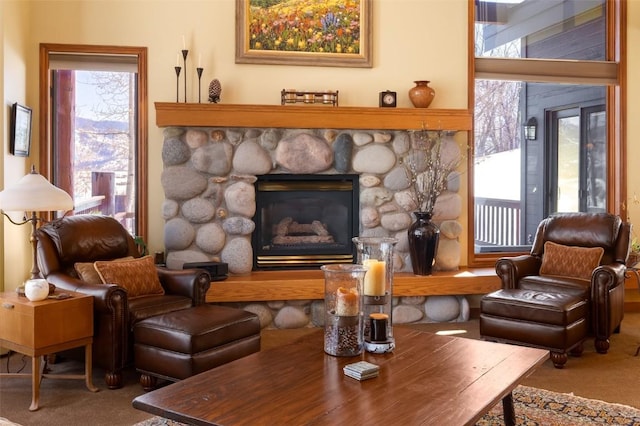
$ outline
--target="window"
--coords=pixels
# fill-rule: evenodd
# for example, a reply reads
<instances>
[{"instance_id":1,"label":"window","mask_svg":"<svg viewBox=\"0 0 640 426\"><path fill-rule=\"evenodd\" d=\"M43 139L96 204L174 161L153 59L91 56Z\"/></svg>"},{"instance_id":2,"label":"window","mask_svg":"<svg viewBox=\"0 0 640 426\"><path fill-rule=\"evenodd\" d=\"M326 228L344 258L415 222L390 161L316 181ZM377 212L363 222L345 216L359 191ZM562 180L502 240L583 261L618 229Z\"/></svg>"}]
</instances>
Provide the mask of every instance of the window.
<instances>
[{"instance_id":1,"label":"window","mask_svg":"<svg viewBox=\"0 0 640 426\"><path fill-rule=\"evenodd\" d=\"M611 23L622 22L618 0L565 0L479 1L474 2L474 121L472 174L473 208L470 237L469 264L478 265L491 262L506 252L514 253L528 251L540 221L552 213L562 211L608 211L620 214L624 176L619 124L619 86L620 60L613 52L622 51L617 34L622 30ZM535 127L534 133L524 135L527 125Z\"/></svg>"},{"instance_id":2,"label":"window","mask_svg":"<svg viewBox=\"0 0 640 426\"><path fill-rule=\"evenodd\" d=\"M75 206L74 214L97 213L115 217L134 235L146 236L146 174L146 49L94 46L45 45L41 45L41 112L41 131L47 136L40 168L55 184L73 195Z\"/></svg>"}]
</instances>

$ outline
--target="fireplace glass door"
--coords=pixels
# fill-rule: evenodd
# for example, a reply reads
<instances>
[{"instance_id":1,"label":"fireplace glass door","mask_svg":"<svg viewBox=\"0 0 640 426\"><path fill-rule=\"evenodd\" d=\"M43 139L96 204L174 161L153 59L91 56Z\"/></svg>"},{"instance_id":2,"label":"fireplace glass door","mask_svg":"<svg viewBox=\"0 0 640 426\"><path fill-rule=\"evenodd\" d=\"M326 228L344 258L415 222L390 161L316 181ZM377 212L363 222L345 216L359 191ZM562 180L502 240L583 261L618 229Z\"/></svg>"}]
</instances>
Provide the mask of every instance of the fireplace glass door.
<instances>
[{"instance_id":1,"label":"fireplace glass door","mask_svg":"<svg viewBox=\"0 0 640 426\"><path fill-rule=\"evenodd\" d=\"M256 226L253 236L254 264L255 269L317 268L323 264L336 263L353 263L355 256L355 248L351 240L358 233L359 189L357 175L295 175L275 174L259 176L256 184L256 215L254 219Z\"/></svg>"}]
</instances>

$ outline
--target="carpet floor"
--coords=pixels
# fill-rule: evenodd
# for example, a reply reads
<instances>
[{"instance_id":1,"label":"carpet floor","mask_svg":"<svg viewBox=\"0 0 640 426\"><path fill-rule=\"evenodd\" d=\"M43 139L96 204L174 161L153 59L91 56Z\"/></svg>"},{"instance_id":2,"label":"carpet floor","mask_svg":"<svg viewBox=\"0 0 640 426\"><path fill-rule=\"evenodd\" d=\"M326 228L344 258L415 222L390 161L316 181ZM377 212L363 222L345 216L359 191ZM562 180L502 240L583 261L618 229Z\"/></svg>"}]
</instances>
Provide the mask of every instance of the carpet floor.
<instances>
[{"instance_id":1,"label":"carpet floor","mask_svg":"<svg viewBox=\"0 0 640 426\"><path fill-rule=\"evenodd\" d=\"M39 425L56 426L79 425L84 424L118 426L131 426L150 419L153 415L133 408L130 401L144 392L138 382L138 376L133 369L125 370L124 388L116 390L107 390L104 384L103 371L94 368L93 383L101 389L96 393L88 392L81 380L43 380L40 395L40 409L32 413L28 409L31 398L31 384L29 379L0 377L0 417L24 426ZM640 394L637 390L640 379L640 357L633 356L640 342L640 313L626 313L620 333L611 336L611 347L608 354L602 355L595 352L592 339L586 341L584 354L579 358L570 357L564 369L560 370L554 368L550 361L546 362L520 384L531 388L542 389L563 395L570 394L580 397L640 408ZM463 323L418 324L409 326L426 331L446 333L468 338L479 338L479 325L477 319ZM290 330L262 330L262 350L291 342L314 329L306 328ZM0 357L0 372L15 372L21 368L28 373L31 364L30 359L19 354L14 354L9 358L5 356ZM70 374L82 372L82 363L69 360L52 366L53 373L65 373ZM614 424L638 424L632 422Z\"/></svg>"},{"instance_id":2,"label":"carpet floor","mask_svg":"<svg viewBox=\"0 0 640 426\"><path fill-rule=\"evenodd\" d=\"M517 425L535 426L575 426L599 424L608 425L622 425L635 426L640 425L640 410L632 407L583 398L519 385L513 392L514 404ZM495 426L504 424L502 404L499 403L477 423L477 426ZM153 417L134 426L182 426L182 423L158 417ZM265 419L264 426L272 424ZM253 422L252 426L262 426Z\"/></svg>"}]
</instances>

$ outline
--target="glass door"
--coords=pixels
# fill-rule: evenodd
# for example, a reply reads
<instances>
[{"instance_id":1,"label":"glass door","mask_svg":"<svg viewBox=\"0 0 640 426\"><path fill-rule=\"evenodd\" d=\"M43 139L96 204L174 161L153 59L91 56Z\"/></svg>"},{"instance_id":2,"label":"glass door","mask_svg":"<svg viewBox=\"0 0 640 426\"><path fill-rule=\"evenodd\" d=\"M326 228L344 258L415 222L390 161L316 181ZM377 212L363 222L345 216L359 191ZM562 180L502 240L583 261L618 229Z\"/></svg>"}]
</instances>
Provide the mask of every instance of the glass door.
<instances>
[{"instance_id":1,"label":"glass door","mask_svg":"<svg viewBox=\"0 0 640 426\"><path fill-rule=\"evenodd\" d=\"M550 197L550 213L559 212L595 212L606 211L606 124L604 106L585 108L572 108L551 113L550 157L551 163L548 193Z\"/></svg>"},{"instance_id":2,"label":"glass door","mask_svg":"<svg viewBox=\"0 0 640 426\"><path fill-rule=\"evenodd\" d=\"M555 139L557 140L557 164L556 169L557 183L555 193L555 211L560 212L575 212L580 211L580 120L577 110L567 110L558 113L555 125L556 129Z\"/></svg>"},{"instance_id":3,"label":"glass door","mask_svg":"<svg viewBox=\"0 0 640 426\"><path fill-rule=\"evenodd\" d=\"M584 195L584 210L590 212L606 212L607 188L607 182L606 139L607 135L606 120L606 113L604 105L595 107L583 109L582 114L583 119L584 149L585 156L584 160L585 164L585 169L583 185L585 189Z\"/></svg>"}]
</instances>

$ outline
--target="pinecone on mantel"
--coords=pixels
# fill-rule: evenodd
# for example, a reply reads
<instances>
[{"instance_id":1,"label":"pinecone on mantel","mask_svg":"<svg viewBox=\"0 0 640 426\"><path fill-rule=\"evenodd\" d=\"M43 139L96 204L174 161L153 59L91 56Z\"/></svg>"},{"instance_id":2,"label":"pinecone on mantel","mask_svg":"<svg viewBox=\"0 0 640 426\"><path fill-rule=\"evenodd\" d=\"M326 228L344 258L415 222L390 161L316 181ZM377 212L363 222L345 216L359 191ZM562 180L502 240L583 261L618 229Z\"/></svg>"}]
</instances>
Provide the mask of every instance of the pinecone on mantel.
<instances>
[{"instance_id":1,"label":"pinecone on mantel","mask_svg":"<svg viewBox=\"0 0 640 426\"><path fill-rule=\"evenodd\" d=\"M214 79L210 82L209 89L209 102L216 103L220 102L220 97L222 89L221 84L218 79Z\"/></svg>"}]
</instances>

